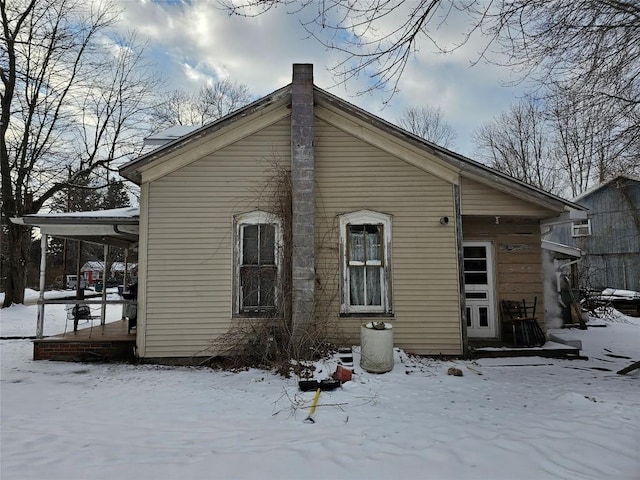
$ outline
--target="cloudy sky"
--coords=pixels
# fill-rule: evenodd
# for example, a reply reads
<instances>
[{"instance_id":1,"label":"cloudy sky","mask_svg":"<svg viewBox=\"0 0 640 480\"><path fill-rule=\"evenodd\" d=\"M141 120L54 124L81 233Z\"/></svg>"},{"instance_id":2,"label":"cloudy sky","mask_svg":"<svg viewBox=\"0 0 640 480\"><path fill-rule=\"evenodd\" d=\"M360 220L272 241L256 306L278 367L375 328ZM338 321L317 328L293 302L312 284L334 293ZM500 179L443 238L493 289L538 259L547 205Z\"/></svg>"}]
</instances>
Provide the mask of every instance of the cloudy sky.
<instances>
[{"instance_id":1,"label":"cloudy sky","mask_svg":"<svg viewBox=\"0 0 640 480\"><path fill-rule=\"evenodd\" d=\"M509 107L523 92L522 88L504 85L514 79L506 69L482 62L472 66L483 46L480 37L474 37L462 48L451 54L438 54L432 45L422 41L420 49L410 61L399 84L399 91L386 106L387 95L383 91L357 96L366 85L367 78L337 86L328 69L343 58L338 52L329 50L308 35L300 22L318 12L314 5L300 14L292 15L283 6L253 18L232 16L214 0L173 1L119 0L123 9L120 27L124 30L136 30L140 39L148 42L150 60L160 71L169 88L196 90L208 80L226 78L247 85L252 95L258 98L291 82L292 63L313 63L315 84L395 124L405 107L432 106L443 110L446 120L458 133L452 149L467 155L473 155L472 131ZM435 35L448 46L461 39L460 33L467 27L465 20L453 14ZM399 11L389 22L396 20L405 12Z\"/></svg>"}]
</instances>

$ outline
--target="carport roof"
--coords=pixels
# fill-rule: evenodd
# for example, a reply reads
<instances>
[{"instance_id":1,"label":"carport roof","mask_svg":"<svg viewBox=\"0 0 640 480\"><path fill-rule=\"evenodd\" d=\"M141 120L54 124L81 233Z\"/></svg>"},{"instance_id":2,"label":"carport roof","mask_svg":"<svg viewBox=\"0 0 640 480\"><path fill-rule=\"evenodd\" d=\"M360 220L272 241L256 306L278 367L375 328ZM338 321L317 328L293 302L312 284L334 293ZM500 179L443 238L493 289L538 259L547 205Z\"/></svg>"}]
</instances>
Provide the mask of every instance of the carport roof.
<instances>
[{"instance_id":1,"label":"carport roof","mask_svg":"<svg viewBox=\"0 0 640 480\"><path fill-rule=\"evenodd\" d=\"M41 233L57 237L125 248L130 248L136 245L139 239L139 208L134 207L95 211L60 213L39 213L10 219L14 223L39 228Z\"/></svg>"}]
</instances>

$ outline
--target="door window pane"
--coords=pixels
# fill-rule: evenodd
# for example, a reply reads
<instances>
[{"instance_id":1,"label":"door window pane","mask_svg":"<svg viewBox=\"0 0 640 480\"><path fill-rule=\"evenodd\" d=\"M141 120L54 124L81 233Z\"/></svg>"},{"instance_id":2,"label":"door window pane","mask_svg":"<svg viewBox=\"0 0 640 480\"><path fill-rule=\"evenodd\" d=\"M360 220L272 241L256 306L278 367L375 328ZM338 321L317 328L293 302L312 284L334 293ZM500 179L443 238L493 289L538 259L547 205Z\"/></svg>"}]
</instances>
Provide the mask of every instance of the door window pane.
<instances>
[{"instance_id":1,"label":"door window pane","mask_svg":"<svg viewBox=\"0 0 640 480\"><path fill-rule=\"evenodd\" d=\"M480 307L479 310L479 326L482 327L488 327L488 311L487 307Z\"/></svg>"},{"instance_id":2,"label":"door window pane","mask_svg":"<svg viewBox=\"0 0 640 480\"><path fill-rule=\"evenodd\" d=\"M464 246L463 251L464 258L479 258L483 259L486 258L486 247L482 246Z\"/></svg>"},{"instance_id":3,"label":"door window pane","mask_svg":"<svg viewBox=\"0 0 640 480\"><path fill-rule=\"evenodd\" d=\"M471 273L465 272L464 276L465 284L470 285L476 284L480 285L484 285L488 284L488 278L486 273Z\"/></svg>"},{"instance_id":4,"label":"door window pane","mask_svg":"<svg viewBox=\"0 0 640 480\"><path fill-rule=\"evenodd\" d=\"M485 259L464 259L464 271L487 271L487 263Z\"/></svg>"}]
</instances>

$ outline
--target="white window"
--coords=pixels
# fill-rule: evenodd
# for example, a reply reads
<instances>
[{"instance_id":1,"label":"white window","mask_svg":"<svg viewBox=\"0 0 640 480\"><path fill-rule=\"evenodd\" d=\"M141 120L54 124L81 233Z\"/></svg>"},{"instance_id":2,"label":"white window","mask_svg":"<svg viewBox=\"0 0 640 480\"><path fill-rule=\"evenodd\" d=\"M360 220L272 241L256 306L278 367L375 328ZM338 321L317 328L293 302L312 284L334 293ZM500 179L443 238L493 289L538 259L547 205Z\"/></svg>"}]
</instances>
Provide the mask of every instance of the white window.
<instances>
[{"instance_id":1,"label":"white window","mask_svg":"<svg viewBox=\"0 0 640 480\"><path fill-rule=\"evenodd\" d=\"M591 235L591 226L590 219L585 219L587 220L583 220L577 221L572 223L572 236L575 237L587 236Z\"/></svg>"},{"instance_id":2,"label":"white window","mask_svg":"<svg viewBox=\"0 0 640 480\"><path fill-rule=\"evenodd\" d=\"M390 256L391 234L391 216L366 210L340 215L340 230L342 258L342 282L343 288L342 313L391 313L391 268Z\"/></svg>"},{"instance_id":3,"label":"white window","mask_svg":"<svg viewBox=\"0 0 640 480\"><path fill-rule=\"evenodd\" d=\"M280 265L281 225L279 219L273 215L263 211L255 211L235 217L236 250L235 275L236 305L234 313L253 316L266 315L275 312L278 302L278 284Z\"/></svg>"}]
</instances>

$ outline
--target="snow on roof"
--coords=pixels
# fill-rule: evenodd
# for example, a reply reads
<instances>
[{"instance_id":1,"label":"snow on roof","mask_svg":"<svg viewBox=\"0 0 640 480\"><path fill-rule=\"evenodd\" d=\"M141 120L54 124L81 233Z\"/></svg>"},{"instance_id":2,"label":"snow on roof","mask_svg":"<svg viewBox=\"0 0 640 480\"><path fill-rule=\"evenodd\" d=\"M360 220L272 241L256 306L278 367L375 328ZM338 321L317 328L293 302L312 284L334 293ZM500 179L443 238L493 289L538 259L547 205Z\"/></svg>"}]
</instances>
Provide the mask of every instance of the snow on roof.
<instances>
[{"instance_id":1,"label":"snow on roof","mask_svg":"<svg viewBox=\"0 0 640 480\"><path fill-rule=\"evenodd\" d=\"M26 215L29 217L33 217L42 219L53 218L74 218L78 217L105 218L134 218L139 216L139 207L124 207L126 208L109 209L93 211L73 212L63 212L41 213Z\"/></svg>"},{"instance_id":2,"label":"snow on roof","mask_svg":"<svg viewBox=\"0 0 640 480\"><path fill-rule=\"evenodd\" d=\"M30 214L23 217L15 217L10 219L12 223L34 227L38 227L41 233L62 238L85 241L105 245L111 245L124 248L128 248L138 243L139 239L139 207L126 207L114 209L80 212Z\"/></svg>"},{"instance_id":3,"label":"snow on roof","mask_svg":"<svg viewBox=\"0 0 640 480\"><path fill-rule=\"evenodd\" d=\"M81 271L94 271L98 270L102 271L104 268L104 262L100 261L88 261L82 266ZM111 272L123 272L125 268L125 262L113 262L111 266ZM127 264L129 272L137 267L137 263L131 263Z\"/></svg>"}]
</instances>

